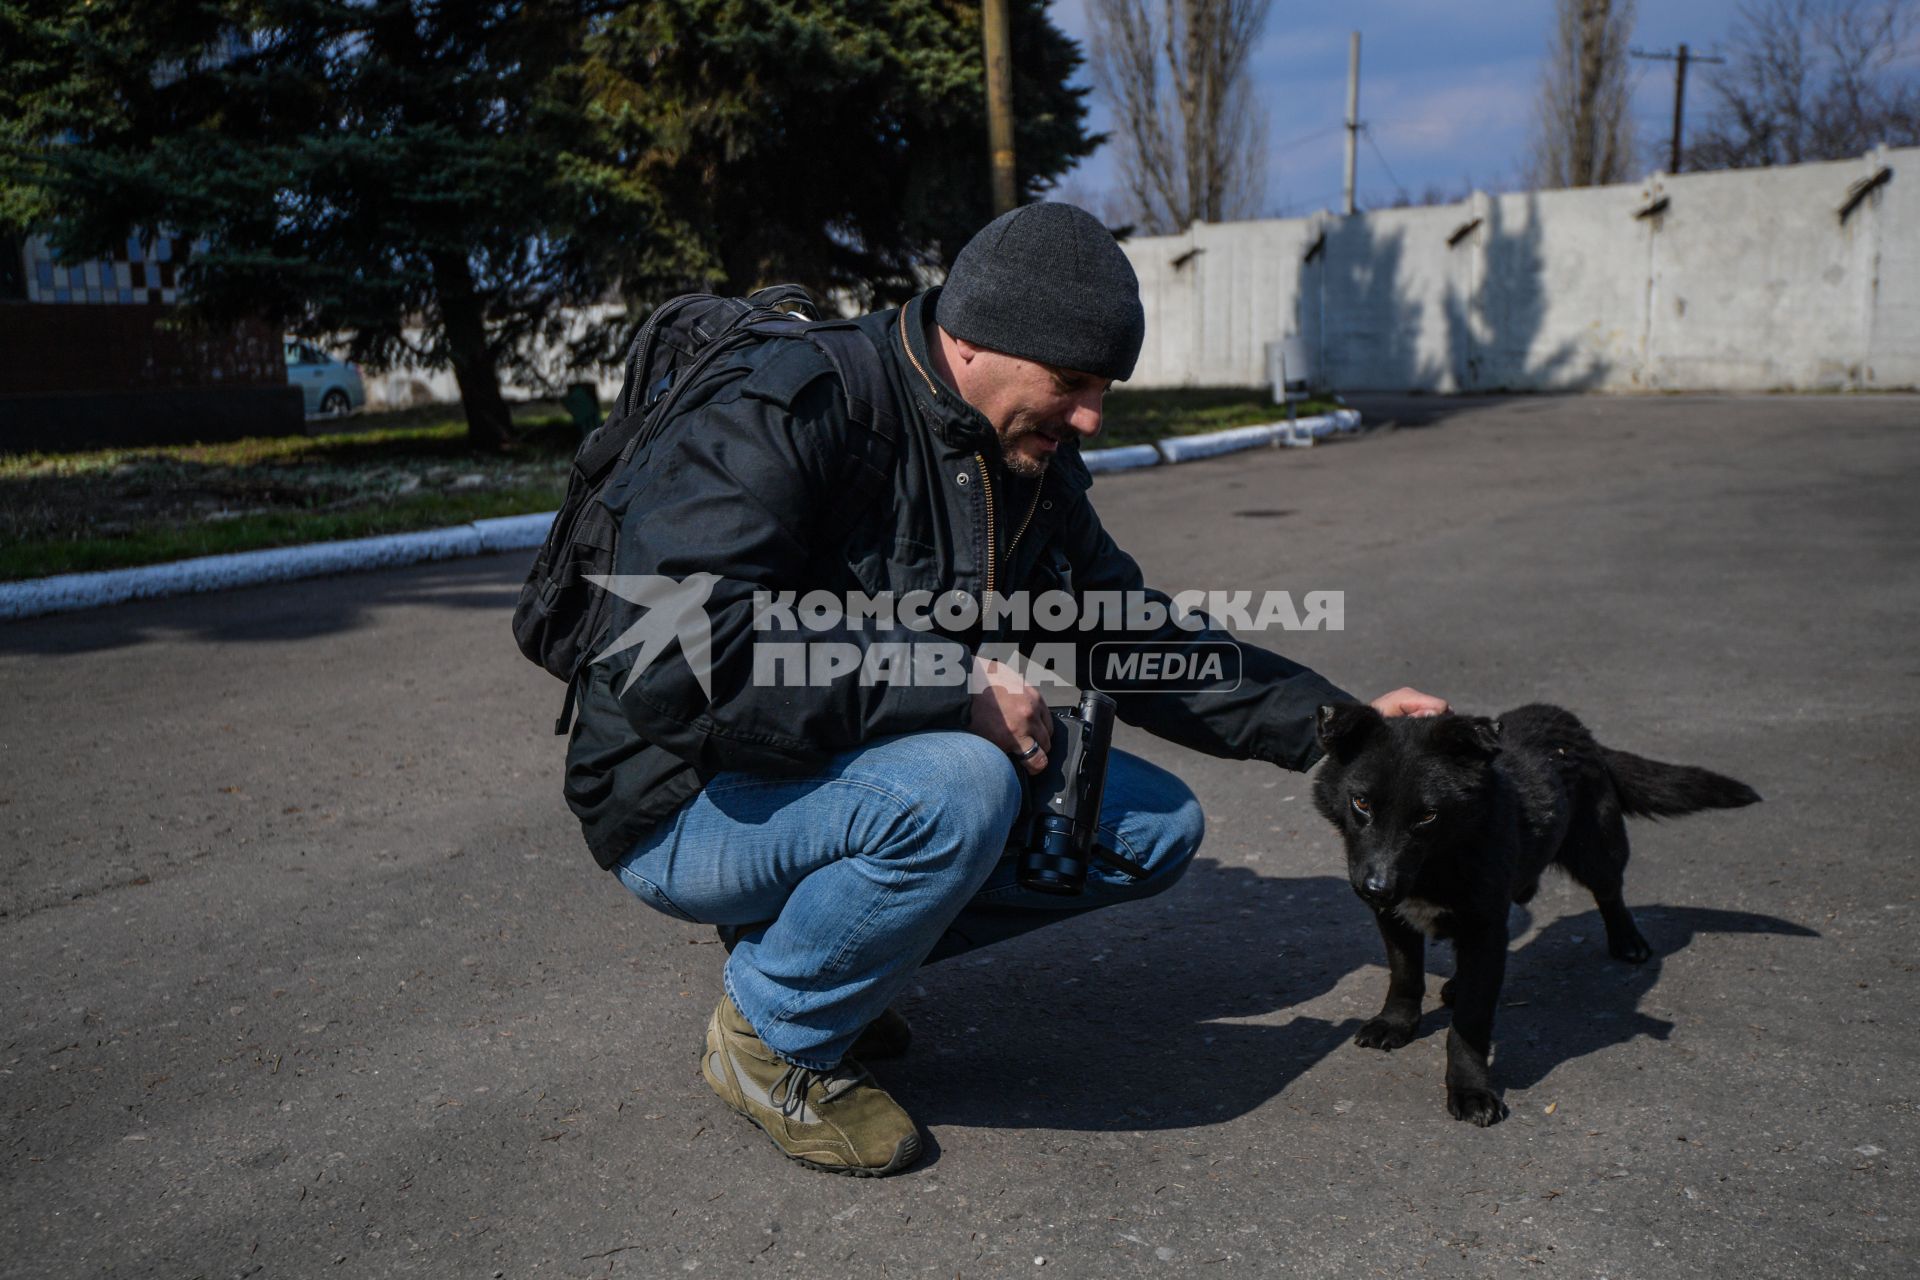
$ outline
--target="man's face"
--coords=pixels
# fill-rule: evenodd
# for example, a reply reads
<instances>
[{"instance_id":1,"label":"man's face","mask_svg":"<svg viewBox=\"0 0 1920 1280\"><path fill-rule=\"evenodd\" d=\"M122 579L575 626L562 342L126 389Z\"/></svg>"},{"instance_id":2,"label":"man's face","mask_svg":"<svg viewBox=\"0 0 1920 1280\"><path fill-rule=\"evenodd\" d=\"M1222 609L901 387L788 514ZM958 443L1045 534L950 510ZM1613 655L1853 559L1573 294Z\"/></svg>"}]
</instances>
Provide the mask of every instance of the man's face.
<instances>
[{"instance_id":1,"label":"man's face","mask_svg":"<svg viewBox=\"0 0 1920 1280\"><path fill-rule=\"evenodd\" d=\"M999 436L1004 462L1016 475L1039 477L1060 445L1076 436L1089 440L1101 427L1103 398L1112 380L1080 371L1059 368L984 348L971 347L966 356L966 385L961 388L967 401L983 414Z\"/></svg>"}]
</instances>

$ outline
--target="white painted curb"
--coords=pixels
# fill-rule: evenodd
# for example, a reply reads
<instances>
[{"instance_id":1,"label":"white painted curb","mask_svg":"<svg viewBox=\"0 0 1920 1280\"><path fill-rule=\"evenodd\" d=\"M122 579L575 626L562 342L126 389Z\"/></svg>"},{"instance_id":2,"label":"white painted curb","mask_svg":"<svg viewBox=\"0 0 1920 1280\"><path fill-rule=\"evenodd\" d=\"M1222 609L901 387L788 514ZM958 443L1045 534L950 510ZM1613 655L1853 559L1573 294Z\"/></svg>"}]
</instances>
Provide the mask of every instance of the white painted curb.
<instances>
[{"instance_id":1,"label":"white painted curb","mask_svg":"<svg viewBox=\"0 0 1920 1280\"><path fill-rule=\"evenodd\" d=\"M1359 412L1342 408L1333 413L1299 419L1291 424L1284 421L1230 429L1201 435L1168 438L1159 441L1157 447L1168 462L1177 463L1212 457L1262 446L1303 444L1324 436L1357 430L1361 423Z\"/></svg>"},{"instance_id":2,"label":"white painted curb","mask_svg":"<svg viewBox=\"0 0 1920 1280\"><path fill-rule=\"evenodd\" d=\"M1155 444L1116 447L1082 452L1082 461L1090 472L1099 473L1110 471L1129 470L1158 465L1163 459Z\"/></svg>"},{"instance_id":3,"label":"white painted curb","mask_svg":"<svg viewBox=\"0 0 1920 1280\"><path fill-rule=\"evenodd\" d=\"M0 585L0 619L13 619L115 604L131 600L225 589L492 552L534 548L541 544L556 513L547 513L490 519L440 529L195 558L178 562L107 571L70 574Z\"/></svg>"},{"instance_id":4,"label":"white painted curb","mask_svg":"<svg viewBox=\"0 0 1920 1280\"><path fill-rule=\"evenodd\" d=\"M140 599L235 588L493 552L531 549L542 545L556 512L479 520L441 529L204 557L164 564L0 583L0 621L110 605ZM1332 414L1223 431L1202 435L1164 439L1156 443L1090 451L1081 455L1090 472L1120 471L1194 460L1272 444L1307 443L1320 436L1359 429L1360 413L1344 408Z\"/></svg>"},{"instance_id":5,"label":"white painted curb","mask_svg":"<svg viewBox=\"0 0 1920 1280\"><path fill-rule=\"evenodd\" d=\"M1329 414L1302 418L1293 423L1279 422L1229 429L1200 435L1164 438L1151 445L1128 446L1083 452L1082 458L1091 473L1126 470L1217 456L1250 448L1278 444L1300 444L1325 435L1356 431L1361 424L1361 415L1355 410L1341 409Z\"/></svg>"}]
</instances>

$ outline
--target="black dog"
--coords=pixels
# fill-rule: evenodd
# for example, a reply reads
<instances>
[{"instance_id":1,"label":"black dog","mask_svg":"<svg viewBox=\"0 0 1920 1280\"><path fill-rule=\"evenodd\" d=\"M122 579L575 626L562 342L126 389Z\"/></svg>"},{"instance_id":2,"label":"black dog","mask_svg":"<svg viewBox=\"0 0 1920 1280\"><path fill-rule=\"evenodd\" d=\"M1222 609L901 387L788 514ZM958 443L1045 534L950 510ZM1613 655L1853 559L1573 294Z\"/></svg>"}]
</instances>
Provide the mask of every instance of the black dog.
<instances>
[{"instance_id":1,"label":"black dog","mask_svg":"<svg viewBox=\"0 0 1920 1280\"><path fill-rule=\"evenodd\" d=\"M1652 955L1621 897L1629 851L1624 815L1663 817L1756 803L1761 797L1742 783L1703 769L1657 762L1601 746L1571 713L1551 705L1526 705L1495 720L1457 715L1388 719L1367 705L1339 704L1320 708L1317 733L1328 755L1315 784L1315 804L1345 836L1351 885L1373 910L1388 952L1390 980L1384 1007L1354 1038L1357 1045L1391 1051L1411 1041L1422 1009L1425 935L1454 941L1457 975L1442 988L1441 999L1454 1009L1447 1045L1447 1107L1452 1116L1485 1127L1505 1118L1506 1108L1492 1088L1487 1057L1508 945L1508 906L1530 901L1547 866L1556 864L1593 893L1603 918L1609 952L1618 960L1641 964Z\"/></svg>"}]
</instances>

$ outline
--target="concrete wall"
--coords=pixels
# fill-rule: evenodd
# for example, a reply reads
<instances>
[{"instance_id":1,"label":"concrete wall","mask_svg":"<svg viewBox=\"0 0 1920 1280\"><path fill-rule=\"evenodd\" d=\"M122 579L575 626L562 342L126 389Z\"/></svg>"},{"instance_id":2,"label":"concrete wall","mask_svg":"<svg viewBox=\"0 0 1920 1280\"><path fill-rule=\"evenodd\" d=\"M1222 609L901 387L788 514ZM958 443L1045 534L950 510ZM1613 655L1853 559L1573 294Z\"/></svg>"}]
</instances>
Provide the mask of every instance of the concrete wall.
<instances>
[{"instance_id":1,"label":"concrete wall","mask_svg":"<svg viewBox=\"0 0 1920 1280\"><path fill-rule=\"evenodd\" d=\"M620 307L598 305L567 314L566 332L560 345L539 341L531 345L531 358L544 378L526 377L503 368L500 372L503 394L509 401L558 398L569 382L592 381L603 406L613 403L623 386L624 367L620 362L574 372L566 368L566 345L582 339L590 325L623 313ZM362 368L368 408L375 410L404 408L433 403L457 403L461 396L451 367L427 368L400 366L379 373ZM418 349L430 345L428 335L418 327L409 327L404 336ZM345 349L344 339L324 344L333 350Z\"/></svg>"},{"instance_id":2,"label":"concrete wall","mask_svg":"<svg viewBox=\"0 0 1920 1280\"><path fill-rule=\"evenodd\" d=\"M1136 239L1125 246L1141 280L1148 339L1131 386L1264 384L1266 342L1298 333L1319 359L1321 384L1346 390L1885 388L1920 386L1920 149L1898 149L1846 161L1751 171L1654 177L1639 185L1470 198L1456 205L1192 227L1182 235ZM1854 187L1883 176L1843 220L1840 213Z\"/></svg>"}]
</instances>

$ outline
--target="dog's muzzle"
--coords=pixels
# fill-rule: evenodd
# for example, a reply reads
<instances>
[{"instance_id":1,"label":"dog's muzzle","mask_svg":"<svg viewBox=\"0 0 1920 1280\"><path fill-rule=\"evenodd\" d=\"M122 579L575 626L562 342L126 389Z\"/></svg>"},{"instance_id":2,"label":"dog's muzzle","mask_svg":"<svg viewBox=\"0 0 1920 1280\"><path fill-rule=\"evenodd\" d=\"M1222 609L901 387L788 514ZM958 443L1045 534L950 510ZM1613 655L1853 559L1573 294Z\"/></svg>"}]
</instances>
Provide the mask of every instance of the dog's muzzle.
<instances>
[{"instance_id":1,"label":"dog's muzzle","mask_svg":"<svg viewBox=\"0 0 1920 1280\"><path fill-rule=\"evenodd\" d=\"M1357 894L1372 905L1380 907L1391 906L1397 899L1398 895L1396 887L1383 873L1375 872L1354 881L1354 887Z\"/></svg>"}]
</instances>

